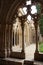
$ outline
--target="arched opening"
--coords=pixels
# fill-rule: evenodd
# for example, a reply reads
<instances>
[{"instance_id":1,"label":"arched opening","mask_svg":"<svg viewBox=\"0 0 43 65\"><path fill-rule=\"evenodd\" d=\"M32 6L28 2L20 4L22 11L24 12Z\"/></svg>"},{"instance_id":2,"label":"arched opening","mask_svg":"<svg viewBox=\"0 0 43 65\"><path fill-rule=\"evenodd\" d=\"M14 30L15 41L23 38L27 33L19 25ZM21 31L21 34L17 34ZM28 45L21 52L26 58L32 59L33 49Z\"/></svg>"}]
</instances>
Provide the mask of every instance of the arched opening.
<instances>
[{"instance_id":1,"label":"arched opening","mask_svg":"<svg viewBox=\"0 0 43 65\"><path fill-rule=\"evenodd\" d=\"M38 49L40 54L43 54L43 15L42 13L39 21L39 25L38 29L39 27L38 36L39 44L39 48Z\"/></svg>"},{"instance_id":2,"label":"arched opening","mask_svg":"<svg viewBox=\"0 0 43 65\"><path fill-rule=\"evenodd\" d=\"M21 27L21 23L20 23L18 18L16 18L16 20L14 21L16 21L13 25L13 41L12 52L21 52L22 48L22 32Z\"/></svg>"},{"instance_id":3,"label":"arched opening","mask_svg":"<svg viewBox=\"0 0 43 65\"><path fill-rule=\"evenodd\" d=\"M40 2L37 2L37 1L31 1L31 0L29 1L28 2L26 1L26 2L24 2L20 6L19 5L17 9L15 9L16 10L16 12L14 12L14 9L13 12L14 12L14 14L12 14L12 16L11 16L12 19L18 18L19 19L17 23L17 19L15 23L15 20L14 19L12 24L12 29L13 31L12 31L12 46L11 46L11 49L15 49L11 51L11 55L13 55L13 57L16 57L17 56L18 57L20 58L21 57L22 58L23 55L23 58L25 58L25 46L27 47L28 45L30 45L30 43L32 44L32 43L36 43L35 56L34 57L35 57L35 59L37 59L36 55L37 56L37 54L39 54L39 51L38 51L38 33L37 33L38 32L38 20L39 20L39 15L40 15L40 8L37 10L37 7L40 6L38 4L40 4ZM27 21L27 16L29 16L29 21ZM34 23L31 24L31 23L29 23L29 21L31 22L33 21ZM21 51L21 53L18 52ZM31 19L32 21L30 21ZM15 48L17 48L16 50ZM18 55L16 55L18 53ZM19 50L18 47L19 47ZM14 14L16 14L14 15ZM33 25L33 24L35 24ZM32 26L34 26L32 27ZM28 33L28 32L30 32ZM29 36L31 36L29 37ZM30 38L32 38L30 39ZM15 53L15 52L17 52ZM34 8L34 9L33 8ZM14 17L14 18L13 18ZM11 20L11 19L10 19ZM29 30L28 30L29 29ZM20 55L19 55L20 54ZM16 56L15 55L16 55Z\"/></svg>"},{"instance_id":4,"label":"arched opening","mask_svg":"<svg viewBox=\"0 0 43 65\"><path fill-rule=\"evenodd\" d=\"M32 20L28 23L29 22L25 22L25 29L24 33L25 37L24 35L25 39L25 44L24 42L25 46L25 58L30 60L34 59L34 55L36 47L36 43L35 40L36 42L35 37L36 37L35 32L34 22ZM30 53L30 51L31 51L31 52Z\"/></svg>"},{"instance_id":5,"label":"arched opening","mask_svg":"<svg viewBox=\"0 0 43 65\"><path fill-rule=\"evenodd\" d=\"M25 57L26 59L34 59L34 53L35 53L35 46L37 46L35 45L35 27L34 27L34 21L33 21L32 20L30 21L27 19L26 22L24 23L24 52L25 52ZM19 18L16 18L15 23L13 24L13 45L12 45L12 51L14 54L15 52L22 52L22 29L21 29L21 24ZM34 47L34 48L33 47ZM33 48L33 49L32 49ZM31 52L30 52L31 51ZM31 55L30 55L31 54Z\"/></svg>"},{"instance_id":6,"label":"arched opening","mask_svg":"<svg viewBox=\"0 0 43 65\"><path fill-rule=\"evenodd\" d=\"M27 55L30 55L26 51L27 51L26 48L27 47L27 49L29 49L29 47L28 46L30 46L31 48L30 48L31 50L29 50L28 52L33 55L29 56L32 59L34 58L34 54L35 52L38 53L38 34L37 33L38 32L38 21L39 19L38 19L39 18L39 12L38 13L37 6L38 6L37 3L34 2L32 3L32 1L31 0L29 1L28 2L26 1L26 4L25 4L19 7L19 8L17 9L17 14L15 14L15 16L18 16L16 17L16 22L13 24L13 46L12 46L12 52L16 53L15 52L20 52L21 51L21 52L26 54L27 53ZM33 50L31 49L32 47L34 47ZM29 51L31 51L32 53L30 53ZM22 36L19 38L19 36ZM28 58L27 56L25 57L26 58L26 57ZM20 30L20 28L22 29ZM32 46L30 46L31 44ZM29 3L29 2L31 2ZM24 7L24 6L26 6ZM18 17L18 19L17 18ZM19 31L21 31L19 32ZM21 35L20 34L21 33ZM22 40L20 41L20 40ZM36 45L35 44L36 43ZM20 46L20 45L22 45ZM29 9L28 8L29 8ZM19 43L20 42L20 43ZM36 46L36 47L35 47ZM25 53L26 52L26 53ZM33 53L33 54L32 53Z\"/></svg>"}]
</instances>

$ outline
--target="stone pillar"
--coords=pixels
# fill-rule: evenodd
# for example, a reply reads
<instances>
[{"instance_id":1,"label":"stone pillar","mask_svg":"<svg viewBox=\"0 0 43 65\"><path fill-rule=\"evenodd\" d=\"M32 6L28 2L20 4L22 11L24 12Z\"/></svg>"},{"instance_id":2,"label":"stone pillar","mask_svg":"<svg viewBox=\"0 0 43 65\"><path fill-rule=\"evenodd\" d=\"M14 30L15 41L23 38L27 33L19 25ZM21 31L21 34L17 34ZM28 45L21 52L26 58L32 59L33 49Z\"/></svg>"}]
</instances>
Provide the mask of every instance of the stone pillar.
<instances>
[{"instance_id":1,"label":"stone pillar","mask_svg":"<svg viewBox=\"0 0 43 65\"><path fill-rule=\"evenodd\" d=\"M17 25L16 35L17 45L19 45L19 32L18 27Z\"/></svg>"},{"instance_id":2,"label":"stone pillar","mask_svg":"<svg viewBox=\"0 0 43 65\"><path fill-rule=\"evenodd\" d=\"M5 25L4 24L0 24L0 58L4 58L5 56Z\"/></svg>"},{"instance_id":3,"label":"stone pillar","mask_svg":"<svg viewBox=\"0 0 43 65\"><path fill-rule=\"evenodd\" d=\"M14 31L14 47L15 45L15 29Z\"/></svg>"},{"instance_id":4,"label":"stone pillar","mask_svg":"<svg viewBox=\"0 0 43 65\"><path fill-rule=\"evenodd\" d=\"M35 29L36 37L36 48L35 53L38 53L38 22L36 20L34 24L35 25Z\"/></svg>"},{"instance_id":5,"label":"stone pillar","mask_svg":"<svg viewBox=\"0 0 43 65\"><path fill-rule=\"evenodd\" d=\"M24 16L22 18L22 16L19 18L21 23L22 35L22 52L25 53L24 46L24 28L25 22L26 20Z\"/></svg>"},{"instance_id":6,"label":"stone pillar","mask_svg":"<svg viewBox=\"0 0 43 65\"><path fill-rule=\"evenodd\" d=\"M0 23L0 57L2 57L2 50L1 52L2 48L2 47L1 43L2 44L1 40L2 34L1 36L2 32L1 34L2 29L1 31L2 27L1 29L2 25Z\"/></svg>"},{"instance_id":7,"label":"stone pillar","mask_svg":"<svg viewBox=\"0 0 43 65\"><path fill-rule=\"evenodd\" d=\"M15 46L15 25L13 25L13 46Z\"/></svg>"},{"instance_id":8,"label":"stone pillar","mask_svg":"<svg viewBox=\"0 0 43 65\"><path fill-rule=\"evenodd\" d=\"M17 45L17 31L16 29L15 38L15 45Z\"/></svg>"},{"instance_id":9,"label":"stone pillar","mask_svg":"<svg viewBox=\"0 0 43 65\"><path fill-rule=\"evenodd\" d=\"M13 47L14 45L14 30L13 32Z\"/></svg>"},{"instance_id":10,"label":"stone pillar","mask_svg":"<svg viewBox=\"0 0 43 65\"><path fill-rule=\"evenodd\" d=\"M10 56L10 33L11 25L9 23L9 30L8 28L9 32L8 37L9 35L9 39L8 42L9 40L8 49L8 56Z\"/></svg>"},{"instance_id":11,"label":"stone pillar","mask_svg":"<svg viewBox=\"0 0 43 65\"><path fill-rule=\"evenodd\" d=\"M7 24L6 23L5 30L5 57L9 57L10 55L10 29L11 25Z\"/></svg>"},{"instance_id":12,"label":"stone pillar","mask_svg":"<svg viewBox=\"0 0 43 65\"><path fill-rule=\"evenodd\" d=\"M25 21L21 16L19 19L21 23L22 35L22 52L24 53L25 52L24 49L24 21Z\"/></svg>"},{"instance_id":13,"label":"stone pillar","mask_svg":"<svg viewBox=\"0 0 43 65\"><path fill-rule=\"evenodd\" d=\"M6 43L7 45L6 40L6 36L7 24L5 26L5 57L7 57L7 46Z\"/></svg>"},{"instance_id":14,"label":"stone pillar","mask_svg":"<svg viewBox=\"0 0 43 65\"><path fill-rule=\"evenodd\" d=\"M12 54L12 50L13 42L13 24L11 24L10 31L10 54Z\"/></svg>"},{"instance_id":15,"label":"stone pillar","mask_svg":"<svg viewBox=\"0 0 43 65\"><path fill-rule=\"evenodd\" d=\"M22 52L24 52L24 23L21 23L22 33Z\"/></svg>"},{"instance_id":16,"label":"stone pillar","mask_svg":"<svg viewBox=\"0 0 43 65\"><path fill-rule=\"evenodd\" d=\"M10 25L6 24L6 40L5 38L6 42L6 51L7 53L6 52L7 56L6 57L10 56L9 55L9 26Z\"/></svg>"},{"instance_id":17,"label":"stone pillar","mask_svg":"<svg viewBox=\"0 0 43 65\"><path fill-rule=\"evenodd\" d=\"M38 47L38 21L35 21L35 25L34 23L35 27L36 37L36 48L34 56L34 60L38 60L39 59L38 54L39 56Z\"/></svg>"}]
</instances>

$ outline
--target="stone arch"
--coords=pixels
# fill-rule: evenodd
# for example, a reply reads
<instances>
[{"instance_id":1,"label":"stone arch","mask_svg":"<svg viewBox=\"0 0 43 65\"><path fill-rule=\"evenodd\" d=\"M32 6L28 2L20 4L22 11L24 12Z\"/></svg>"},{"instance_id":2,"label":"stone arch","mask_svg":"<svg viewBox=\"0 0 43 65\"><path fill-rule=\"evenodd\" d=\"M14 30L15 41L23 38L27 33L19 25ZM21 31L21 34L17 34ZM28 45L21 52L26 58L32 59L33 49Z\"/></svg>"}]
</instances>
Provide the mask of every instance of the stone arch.
<instances>
[{"instance_id":1,"label":"stone arch","mask_svg":"<svg viewBox=\"0 0 43 65\"><path fill-rule=\"evenodd\" d=\"M15 19L14 16L16 14L17 11L16 10L18 9L19 6L23 3L23 0L20 0L20 1L16 0L11 4L11 7L9 9L6 17L6 25L10 26L8 28L11 28L9 29L9 33L5 32L6 33L5 38L7 34L9 34L8 38L9 38L9 42L8 42L8 45L6 49L7 51L5 51L5 54L7 52L7 56L6 57L9 57L10 55L12 55L12 45L13 43L12 42L13 42L13 22L15 23L16 21L14 21ZM7 42L5 42L5 45L7 44ZM10 48L8 46L10 46ZM10 49L10 51L9 50ZM9 53L9 52L11 52ZM6 27L7 28L7 27ZM5 39L6 40L6 39ZM8 41L8 40L7 41Z\"/></svg>"},{"instance_id":2,"label":"stone arch","mask_svg":"<svg viewBox=\"0 0 43 65\"><path fill-rule=\"evenodd\" d=\"M23 0L17 1L19 0L15 0L11 6L7 14L6 19L6 23L10 21L10 24L13 19L14 21L14 15L17 11L17 9L19 6L20 5L23 3Z\"/></svg>"},{"instance_id":3,"label":"stone arch","mask_svg":"<svg viewBox=\"0 0 43 65\"><path fill-rule=\"evenodd\" d=\"M1 0L0 3L0 15L3 7L3 1Z\"/></svg>"},{"instance_id":4,"label":"stone arch","mask_svg":"<svg viewBox=\"0 0 43 65\"><path fill-rule=\"evenodd\" d=\"M20 2L16 0L17 1L13 1L15 2L11 5L11 7L8 12L6 19L7 24L8 23L12 23L13 25L13 22L12 22L14 18L14 14L16 13L17 9L22 2L22 0Z\"/></svg>"}]
</instances>

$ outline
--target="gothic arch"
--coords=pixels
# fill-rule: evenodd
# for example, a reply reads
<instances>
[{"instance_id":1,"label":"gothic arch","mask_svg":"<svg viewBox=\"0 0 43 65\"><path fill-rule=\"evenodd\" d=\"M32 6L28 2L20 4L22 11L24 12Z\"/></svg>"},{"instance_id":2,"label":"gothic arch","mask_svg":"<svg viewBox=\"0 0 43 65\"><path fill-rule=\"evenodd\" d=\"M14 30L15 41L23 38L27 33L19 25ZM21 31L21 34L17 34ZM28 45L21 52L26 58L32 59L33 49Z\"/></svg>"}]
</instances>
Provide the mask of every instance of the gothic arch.
<instances>
[{"instance_id":1,"label":"gothic arch","mask_svg":"<svg viewBox=\"0 0 43 65\"><path fill-rule=\"evenodd\" d=\"M17 14L17 10L19 6L20 8L20 4L21 6L22 4L25 0L24 1L22 0L15 0L12 4L8 11L6 18L6 24L7 22L11 23L14 19L15 18L14 15ZM39 2L42 4L42 2L40 0Z\"/></svg>"},{"instance_id":2,"label":"gothic arch","mask_svg":"<svg viewBox=\"0 0 43 65\"><path fill-rule=\"evenodd\" d=\"M9 23L7 22L11 23L14 19L14 15L16 14L17 10L17 9L19 6L20 5L23 3L23 0L18 0L20 1L16 0L15 0L9 9L9 10L6 17L6 23Z\"/></svg>"},{"instance_id":3,"label":"gothic arch","mask_svg":"<svg viewBox=\"0 0 43 65\"><path fill-rule=\"evenodd\" d=\"M11 6L7 14L6 19L6 23L10 23L13 24L13 20L15 19L14 15L16 14L18 8L23 2L23 0L17 1L19 0L15 0L13 4Z\"/></svg>"},{"instance_id":4,"label":"gothic arch","mask_svg":"<svg viewBox=\"0 0 43 65\"><path fill-rule=\"evenodd\" d=\"M3 2L4 1L0 0L0 15L3 7Z\"/></svg>"}]
</instances>

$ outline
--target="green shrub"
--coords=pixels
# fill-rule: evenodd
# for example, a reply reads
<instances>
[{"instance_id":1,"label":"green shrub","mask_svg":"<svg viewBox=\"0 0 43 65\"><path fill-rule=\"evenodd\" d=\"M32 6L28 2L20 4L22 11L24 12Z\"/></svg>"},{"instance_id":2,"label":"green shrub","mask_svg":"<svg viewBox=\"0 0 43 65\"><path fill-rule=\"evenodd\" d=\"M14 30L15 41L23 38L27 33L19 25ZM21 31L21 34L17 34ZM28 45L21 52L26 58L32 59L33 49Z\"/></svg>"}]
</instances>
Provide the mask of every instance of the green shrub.
<instances>
[{"instance_id":1,"label":"green shrub","mask_svg":"<svg viewBox=\"0 0 43 65\"><path fill-rule=\"evenodd\" d=\"M43 42L40 42L39 45L39 51L42 52L43 52Z\"/></svg>"}]
</instances>

